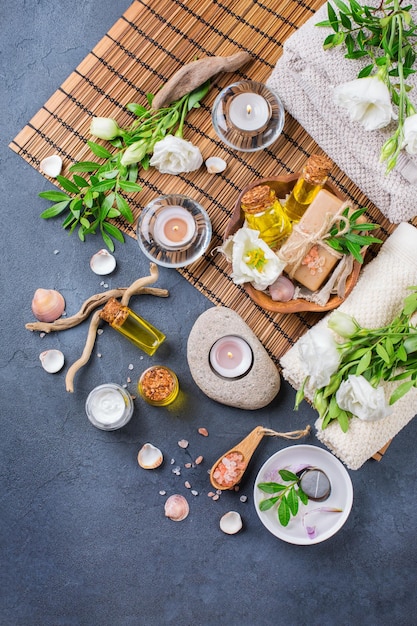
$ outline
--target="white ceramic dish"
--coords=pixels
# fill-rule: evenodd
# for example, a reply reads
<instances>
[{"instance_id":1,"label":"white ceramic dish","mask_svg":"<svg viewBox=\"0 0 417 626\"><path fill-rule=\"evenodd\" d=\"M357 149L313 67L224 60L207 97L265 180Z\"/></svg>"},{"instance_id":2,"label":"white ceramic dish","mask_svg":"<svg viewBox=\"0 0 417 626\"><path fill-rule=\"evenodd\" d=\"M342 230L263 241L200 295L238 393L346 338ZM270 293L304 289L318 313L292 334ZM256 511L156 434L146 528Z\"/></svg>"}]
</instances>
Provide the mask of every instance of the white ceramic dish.
<instances>
[{"instance_id":1,"label":"white ceramic dish","mask_svg":"<svg viewBox=\"0 0 417 626\"><path fill-rule=\"evenodd\" d=\"M255 480L254 493L254 504L259 517L264 526L275 536L289 543L301 545L308 545L323 542L339 531L346 521L350 513L353 501L353 489L351 480L347 471L340 461L331 453L319 447L299 444L285 448L272 455L261 468ZM271 496L257 487L260 482L283 482L278 473L283 468L296 472L302 465L309 465L317 467L323 470L329 478L331 485L331 494L324 502L309 501L307 505L300 504L298 513L295 517L291 516L288 526L284 527L279 522L277 512L277 504L267 511L260 511L259 506L260 501ZM321 507L328 507L341 508L342 512L335 512L317 511L304 518L306 525L315 526L316 532L315 537L310 537L303 522L303 514Z\"/></svg>"}]
</instances>

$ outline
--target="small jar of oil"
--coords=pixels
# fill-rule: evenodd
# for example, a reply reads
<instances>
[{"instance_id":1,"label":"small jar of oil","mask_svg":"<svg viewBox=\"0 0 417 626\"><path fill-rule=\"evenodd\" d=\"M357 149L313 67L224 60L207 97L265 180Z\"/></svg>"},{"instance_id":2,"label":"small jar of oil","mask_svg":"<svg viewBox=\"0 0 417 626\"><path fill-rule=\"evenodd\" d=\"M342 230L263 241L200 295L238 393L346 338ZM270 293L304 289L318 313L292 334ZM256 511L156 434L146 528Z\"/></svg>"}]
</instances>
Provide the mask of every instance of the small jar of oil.
<instances>
[{"instance_id":1,"label":"small jar of oil","mask_svg":"<svg viewBox=\"0 0 417 626\"><path fill-rule=\"evenodd\" d=\"M332 162L325 156L312 154L308 159L303 168L302 172L284 205L284 210L289 219L293 222L298 222L301 218L318 193L326 183L332 164Z\"/></svg>"},{"instance_id":2,"label":"small jar of oil","mask_svg":"<svg viewBox=\"0 0 417 626\"><path fill-rule=\"evenodd\" d=\"M276 248L291 232L291 224L280 203L276 196L275 191L267 185L260 185L254 187L246 192L242 197L241 204L248 227L255 230L259 231L259 237L272 248Z\"/></svg>"}]
</instances>

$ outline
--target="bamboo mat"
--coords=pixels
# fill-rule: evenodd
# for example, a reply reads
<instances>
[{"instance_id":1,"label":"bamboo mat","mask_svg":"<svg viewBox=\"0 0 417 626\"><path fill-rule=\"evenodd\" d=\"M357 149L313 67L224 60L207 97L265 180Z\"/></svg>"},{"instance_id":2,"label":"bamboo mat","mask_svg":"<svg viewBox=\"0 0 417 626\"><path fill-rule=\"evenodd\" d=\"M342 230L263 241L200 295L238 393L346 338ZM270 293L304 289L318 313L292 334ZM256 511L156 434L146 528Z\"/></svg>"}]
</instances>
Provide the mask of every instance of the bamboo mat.
<instances>
[{"instance_id":1,"label":"bamboo mat","mask_svg":"<svg viewBox=\"0 0 417 626\"><path fill-rule=\"evenodd\" d=\"M208 211L213 227L213 242L204 257L179 272L213 303L233 308L254 331L276 363L298 337L317 322L320 316L316 313L278 314L263 310L252 301L242 286L233 285L225 259L214 249L221 244L224 231L241 188L255 179L299 171L309 154L321 151L300 125L287 114L283 133L273 146L259 153L245 153L232 151L218 139L212 127L210 114L213 101L221 89L236 80L250 79L265 83L281 54L283 42L319 8L323 0L261 0L143 0L135 1L104 37L10 144L11 148L37 169L43 157L56 153L64 160L63 174L67 175L69 166L76 161L91 160L92 156L85 142L89 139L89 127L93 116L115 117L121 126L129 124L133 119L124 106L130 102L146 103L146 92L154 93L183 64L205 56L216 55L227 56L244 49L252 55L252 61L234 74L222 74L214 78L211 90L200 109L194 110L187 118L184 137L199 146L204 158L216 155L225 159L229 167L220 175L209 175L203 167L191 174L177 176L161 175L154 168L140 174L141 193L127 196L136 219L147 203L158 195L174 192L192 196ZM369 216L382 225L381 238L385 238L395 229L340 170L334 166L331 181L348 198L360 205L369 207ZM123 222L121 229L135 238L135 227ZM74 234L75 245L82 245ZM61 225L62 218L57 218L57 227Z\"/></svg>"}]
</instances>

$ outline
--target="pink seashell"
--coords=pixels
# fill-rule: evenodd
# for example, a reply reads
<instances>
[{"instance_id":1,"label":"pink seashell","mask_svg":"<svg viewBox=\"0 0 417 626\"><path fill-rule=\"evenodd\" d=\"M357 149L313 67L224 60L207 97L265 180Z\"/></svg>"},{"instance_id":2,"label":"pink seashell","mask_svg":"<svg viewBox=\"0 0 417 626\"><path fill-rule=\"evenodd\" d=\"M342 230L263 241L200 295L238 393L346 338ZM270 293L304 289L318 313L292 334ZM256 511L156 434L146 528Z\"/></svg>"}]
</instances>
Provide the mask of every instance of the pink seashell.
<instances>
[{"instance_id":1,"label":"pink seashell","mask_svg":"<svg viewBox=\"0 0 417 626\"><path fill-rule=\"evenodd\" d=\"M174 494L167 499L165 503L165 516L169 518L174 521L182 521L188 516L189 512L189 506L187 501L184 496L178 494Z\"/></svg>"},{"instance_id":2,"label":"pink seashell","mask_svg":"<svg viewBox=\"0 0 417 626\"><path fill-rule=\"evenodd\" d=\"M32 312L39 321L46 322L52 322L58 319L64 311L65 307L65 301L62 295L58 291L39 288L35 292L32 302Z\"/></svg>"}]
</instances>

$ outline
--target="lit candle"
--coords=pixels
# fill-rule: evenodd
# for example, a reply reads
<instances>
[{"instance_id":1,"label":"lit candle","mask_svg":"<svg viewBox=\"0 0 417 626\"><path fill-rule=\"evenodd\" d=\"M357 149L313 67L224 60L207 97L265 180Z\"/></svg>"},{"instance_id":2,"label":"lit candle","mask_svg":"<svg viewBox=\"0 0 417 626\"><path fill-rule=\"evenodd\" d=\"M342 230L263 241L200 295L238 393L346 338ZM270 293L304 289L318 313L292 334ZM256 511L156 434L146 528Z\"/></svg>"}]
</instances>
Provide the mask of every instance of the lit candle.
<instances>
[{"instance_id":1,"label":"lit candle","mask_svg":"<svg viewBox=\"0 0 417 626\"><path fill-rule=\"evenodd\" d=\"M103 430L113 430L124 426L131 418L133 411L133 404L131 396L121 386L114 384L103 384L93 389L87 398L85 407L88 418L93 425Z\"/></svg>"},{"instance_id":2,"label":"lit candle","mask_svg":"<svg viewBox=\"0 0 417 626\"><path fill-rule=\"evenodd\" d=\"M271 115L270 105L264 97L259 94L251 92L244 92L233 97L230 103L228 111L229 121L236 129L247 132L257 131L262 129L267 125Z\"/></svg>"},{"instance_id":3,"label":"lit candle","mask_svg":"<svg viewBox=\"0 0 417 626\"><path fill-rule=\"evenodd\" d=\"M180 249L190 242L194 236L196 229L195 221L193 215L186 209L180 206L171 205L162 209L157 213L153 229L153 236L156 242L163 248L176 249Z\"/></svg>"},{"instance_id":4,"label":"lit candle","mask_svg":"<svg viewBox=\"0 0 417 626\"><path fill-rule=\"evenodd\" d=\"M250 370L253 360L252 350L248 343L241 337L232 335L225 336L217 340L210 349L209 360L214 372L223 377L228 378L238 378L243 376Z\"/></svg>"}]
</instances>

